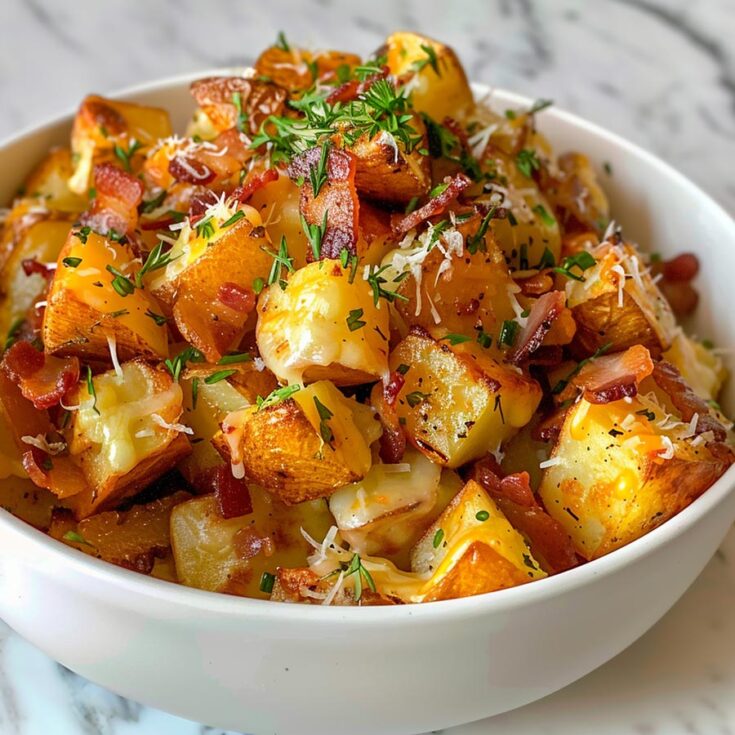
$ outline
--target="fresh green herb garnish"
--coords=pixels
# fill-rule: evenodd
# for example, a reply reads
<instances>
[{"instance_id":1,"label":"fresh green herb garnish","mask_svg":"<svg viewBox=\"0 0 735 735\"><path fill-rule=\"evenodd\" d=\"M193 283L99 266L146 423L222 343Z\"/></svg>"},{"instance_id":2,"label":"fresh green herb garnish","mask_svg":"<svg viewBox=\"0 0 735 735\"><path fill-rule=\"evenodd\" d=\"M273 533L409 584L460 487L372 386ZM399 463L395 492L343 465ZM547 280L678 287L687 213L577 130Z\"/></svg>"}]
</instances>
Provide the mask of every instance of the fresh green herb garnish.
<instances>
[{"instance_id":1,"label":"fresh green herb garnish","mask_svg":"<svg viewBox=\"0 0 735 735\"><path fill-rule=\"evenodd\" d=\"M199 377L194 377L191 384L192 400L192 409L196 409L198 399L199 383Z\"/></svg>"},{"instance_id":2,"label":"fresh green herb garnish","mask_svg":"<svg viewBox=\"0 0 735 735\"><path fill-rule=\"evenodd\" d=\"M135 289L135 285L132 280L110 264L108 264L105 269L111 273L114 277L111 283L114 290L122 297L126 297L132 294Z\"/></svg>"},{"instance_id":3,"label":"fresh green herb garnish","mask_svg":"<svg viewBox=\"0 0 735 735\"><path fill-rule=\"evenodd\" d=\"M331 145L329 141L326 141L322 144L320 158L316 165L310 166L309 173L309 178L314 198L318 195L323 185L327 182L328 176L327 172L328 160Z\"/></svg>"},{"instance_id":4,"label":"fresh green herb garnish","mask_svg":"<svg viewBox=\"0 0 735 735\"><path fill-rule=\"evenodd\" d=\"M415 391L406 395L406 401L411 408L415 407L429 397L430 393L424 393L420 391Z\"/></svg>"},{"instance_id":5,"label":"fresh green herb garnish","mask_svg":"<svg viewBox=\"0 0 735 735\"><path fill-rule=\"evenodd\" d=\"M280 49L286 52L290 52L291 48L289 44L283 31L278 31L277 38L275 43L275 47Z\"/></svg>"},{"instance_id":6,"label":"fresh green herb garnish","mask_svg":"<svg viewBox=\"0 0 735 735\"><path fill-rule=\"evenodd\" d=\"M263 572L260 581L259 588L261 592L268 594L272 593L272 592L276 578L274 574L267 572Z\"/></svg>"},{"instance_id":7,"label":"fresh green herb garnish","mask_svg":"<svg viewBox=\"0 0 735 735\"><path fill-rule=\"evenodd\" d=\"M532 115L541 111L553 105L553 100L543 99L537 99L533 104L527 112L528 115Z\"/></svg>"},{"instance_id":8,"label":"fresh green herb garnish","mask_svg":"<svg viewBox=\"0 0 735 735\"><path fill-rule=\"evenodd\" d=\"M434 549L438 548L442 542L444 538L445 533L444 533L443 529L439 528L435 533L432 541L432 545Z\"/></svg>"},{"instance_id":9,"label":"fresh green herb garnish","mask_svg":"<svg viewBox=\"0 0 735 735\"><path fill-rule=\"evenodd\" d=\"M82 262L82 258L76 257L67 257L62 260L63 265L68 268L77 268Z\"/></svg>"},{"instance_id":10,"label":"fresh green herb garnish","mask_svg":"<svg viewBox=\"0 0 735 735\"><path fill-rule=\"evenodd\" d=\"M333 412L320 401L316 395L313 398L320 421L319 427L320 435L323 441L331 446L334 439L334 434L328 422L334 416Z\"/></svg>"},{"instance_id":11,"label":"fresh green herb garnish","mask_svg":"<svg viewBox=\"0 0 735 735\"><path fill-rule=\"evenodd\" d=\"M86 244L89 236L92 232L91 227L85 225L78 230L74 233L79 240L82 244Z\"/></svg>"},{"instance_id":12,"label":"fresh green herb garnish","mask_svg":"<svg viewBox=\"0 0 735 735\"><path fill-rule=\"evenodd\" d=\"M226 370L221 370L207 376L204 380L205 384L212 385L217 383L228 378L239 371L235 369L228 369Z\"/></svg>"},{"instance_id":13,"label":"fresh green herb garnish","mask_svg":"<svg viewBox=\"0 0 735 735\"><path fill-rule=\"evenodd\" d=\"M462 334L450 333L440 338L440 341L447 340L452 346L466 342L471 341L471 337Z\"/></svg>"},{"instance_id":14,"label":"fresh green herb garnish","mask_svg":"<svg viewBox=\"0 0 735 735\"><path fill-rule=\"evenodd\" d=\"M531 149L523 149L516 155L516 166L521 173L528 178L532 178L533 171L540 169L541 164L535 151Z\"/></svg>"},{"instance_id":15,"label":"fresh green herb garnish","mask_svg":"<svg viewBox=\"0 0 735 735\"><path fill-rule=\"evenodd\" d=\"M222 223L221 227L224 228L228 227L234 224L245 216L245 212L242 210L237 210L232 216Z\"/></svg>"},{"instance_id":16,"label":"fresh green herb garnish","mask_svg":"<svg viewBox=\"0 0 735 735\"><path fill-rule=\"evenodd\" d=\"M420 47L422 51L426 54L426 58L419 59L413 63L413 67L417 72L420 71L427 66L429 66L433 69L437 76L441 76L441 74L438 63L438 58L435 49L431 46L427 44L421 44Z\"/></svg>"},{"instance_id":17,"label":"fresh green herb garnish","mask_svg":"<svg viewBox=\"0 0 735 735\"><path fill-rule=\"evenodd\" d=\"M321 224L311 224L307 222L303 215L300 216L302 228L310 244L312 252L313 258L317 261L321 259L321 246L327 227L327 223L328 211L325 209Z\"/></svg>"},{"instance_id":18,"label":"fresh green herb garnish","mask_svg":"<svg viewBox=\"0 0 735 735\"><path fill-rule=\"evenodd\" d=\"M546 209L542 204L538 204L533 207L533 212L539 216L539 217L546 227L552 227L556 225L556 220Z\"/></svg>"},{"instance_id":19,"label":"fresh green herb garnish","mask_svg":"<svg viewBox=\"0 0 735 735\"><path fill-rule=\"evenodd\" d=\"M504 414L502 404L502 398L501 394L497 394L495 398L494 406L493 410L500 413L501 421L505 425L505 421Z\"/></svg>"},{"instance_id":20,"label":"fresh green herb garnish","mask_svg":"<svg viewBox=\"0 0 735 735\"><path fill-rule=\"evenodd\" d=\"M489 348L492 344L492 336L486 332L482 329L479 329L477 336L477 342L485 349Z\"/></svg>"},{"instance_id":21,"label":"fresh green herb garnish","mask_svg":"<svg viewBox=\"0 0 735 735\"><path fill-rule=\"evenodd\" d=\"M576 268L583 272L588 269L595 266L597 262L595 258L587 251L581 251L575 254L564 258L561 265L553 268L554 272L562 274L566 277L583 283L586 279L581 275L573 272L572 269Z\"/></svg>"},{"instance_id":22,"label":"fresh green herb garnish","mask_svg":"<svg viewBox=\"0 0 735 735\"><path fill-rule=\"evenodd\" d=\"M369 267L367 281L373 291L374 302L377 306L380 297L391 303L398 299L404 301L408 301L408 297L400 293L386 289L383 284L387 284L387 280L381 274L390 266L386 265L380 267L373 265ZM399 283L409 275L408 270L394 279L394 283Z\"/></svg>"},{"instance_id":23,"label":"fresh green herb garnish","mask_svg":"<svg viewBox=\"0 0 735 735\"><path fill-rule=\"evenodd\" d=\"M165 199L167 194L167 190L163 190L153 198L149 200L143 200L141 207L141 212L145 214L151 213L160 207L163 203Z\"/></svg>"},{"instance_id":24,"label":"fresh green herb garnish","mask_svg":"<svg viewBox=\"0 0 735 735\"><path fill-rule=\"evenodd\" d=\"M237 91L232 94L232 100L236 109L237 117L235 127L240 133L246 132L246 126L248 119L248 115L243 110L241 93Z\"/></svg>"},{"instance_id":25,"label":"fresh green herb garnish","mask_svg":"<svg viewBox=\"0 0 735 735\"><path fill-rule=\"evenodd\" d=\"M278 388L273 391L265 398L258 396L256 402L259 410L260 410L270 407L290 398L292 395L300 390L302 386L298 383Z\"/></svg>"},{"instance_id":26,"label":"fresh green herb garnish","mask_svg":"<svg viewBox=\"0 0 735 735\"><path fill-rule=\"evenodd\" d=\"M345 578L354 575L355 600L358 601L361 599L363 590L363 579L372 592L376 592L376 587L373 579L367 569L363 565L359 554L355 554L345 572Z\"/></svg>"},{"instance_id":27,"label":"fresh green herb garnish","mask_svg":"<svg viewBox=\"0 0 735 735\"><path fill-rule=\"evenodd\" d=\"M192 346L188 346L180 353L172 359L166 359L164 363L175 381L179 380L182 371L188 362L204 362L204 357L200 351Z\"/></svg>"},{"instance_id":28,"label":"fresh green herb garnish","mask_svg":"<svg viewBox=\"0 0 735 735\"><path fill-rule=\"evenodd\" d=\"M502 324L498 339L499 345L504 345L511 346L515 343L520 326L515 320L505 320Z\"/></svg>"},{"instance_id":29,"label":"fresh green herb garnish","mask_svg":"<svg viewBox=\"0 0 735 735\"><path fill-rule=\"evenodd\" d=\"M259 295L262 291L265 285L264 280L260 277L256 277L253 281L252 286L253 290L256 295Z\"/></svg>"},{"instance_id":30,"label":"fresh green herb garnish","mask_svg":"<svg viewBox=\"0 0 735 735\"><path fill-rule=\"evenodd\" d=\"M490 516L489 512L485 510L481 510L477 512L475 516L478 521L483 522L484 522L488 520Z\"/></svg>"},{"instance_id":31,"label":"fresh green herb garnish","mask_svg":"<svg viewBox=\"0 0 735 735\"><path fill-rule=\"evenodd\" d=\"M274 261L271 268L267 282L269 286L277 282L284 291L286 287L286 281L281 278L283 267L288 272L294 272L293 259L289 255L285 236L282 236L278 253L264 247L263 250L273 257Z\"/></svg>"},{"instance_id":32,"label":"fresh green herb garnish","mask_svg":"<svg viewBox=\"0 0 735 735\"><path fill-rule=\"evenodd\" d=\"M195 228L197 236L208 240L214 235L215 229L215 224L211 215L198 222Z\"/></svg>"},{"instance_id":33,"label":"fresh green herb garnish","mask_svg":"<svg viewBox=\"0 0 735 735\"><path fill-rule=\"evenodd\" d=\"M360 318L364 315L364 310L361 308L350 310L346 322L350 331L354 331L358 330L362 328L366 325L365 321Z\"/></svg>"},{"instance_id":34,"label":"fresh green herb garnish","mask_svg":"<svg viewBox=\"0 0 735 735\"><path fill-rule=\"evenodd\" d=\"M171 257L169 252L163 252L163 242L159 241L149 253L142 267L135 275L135 284L137 288L143 289L143 277L148 273L164 268L177 259Z\"/></svg>"},{"instance_id":35,"label":"fresh green herb garnish","mask_svg":"<svg viewBox=\"0 0 735 735\"><path fill-rule=\"evenodd\" d=\"M168 323L168 318L163 315L158 314L154 312L149 308L145 311L145 316L152 319L158 326L162 326Z\"/></svg>"},{"instance_id":36,"label":"fresh green herb garnish","mask_svg":"<svg viewBox=\"0 0 735 735\"><path fill-rule=\"evenodd\" d=\"M637 410L635 414L645 416L646 419L651 422L655 420L656 416L654 412L648 409Z\"/></svg>"},{"instance_id":37,"label":"fresh green herb garnish","mask_svg":"<svg viewBox=\"0 0 735 735\"><path fill-rule=\"evenodd\" d=\"M65 533L62 538L66 541L83 545L90 546L94 546L84 539L78 532L70 530Z\"/></svg>"},{"instance_id":38,"label":"fresh green herb garnish","mask_svg":"<svg viewBox=\"0 0 735 735\"><path fill-rule=\"evenodd\" d=\"M488 211L483 218L477 231L473 236L467 238L467 243L468 251L472 254L476 254L480 250L486 250L485 237L488 229L489 223L497 210L497 207L493 206Z\"/></svg>"},{"instance_id":39,"label":"fresh green herb garnish","mask_svg":"<svg viewBox=\"0 0 735 735\"><path fill-rule=\"evenodd\" d=\"M236 364L240 363L249 362L253 359L251 354L247 352L241 353L235 353L222 356L219 360L217 364L222 365Z\"/></svg>"},{"instance_id":40,"label":"fresh green herb garnish","mask_svg":"<svg viewBox=\"0 0 735 735\"><path fill-rule=\"evenodd\" d=\"M93 399L93 404L92 409L100 416L100 412L97 406L97 399L96 390L94 385L91 367L88 364L87 368L86 381L86 386L88 393Z\"/></svg>"},{"instance_id":41,"label":"fresh green herb garnish","mask_svg":"<svg viewBox=\"0 0 735 735\"><path fill-rule=\"evenodd\" d=\"M129 149L125 150L119 144L115 144L114 151L115 156L120 160L125 170L129 172L131 171L131 160L133 156L143 145L136 140L131 138Z\"/></svg>"},{"instance_id":42,"label":"fresh green herb garnish","mask_svg":"<svg viewBox=\"0 0 735 735\"><path fill-rule=\"evenodd\" d=\"M396 372L397 372L402 375L406 375L410 368L410 366L402 363L396 368Z\"/></svg>"}]
</instances>

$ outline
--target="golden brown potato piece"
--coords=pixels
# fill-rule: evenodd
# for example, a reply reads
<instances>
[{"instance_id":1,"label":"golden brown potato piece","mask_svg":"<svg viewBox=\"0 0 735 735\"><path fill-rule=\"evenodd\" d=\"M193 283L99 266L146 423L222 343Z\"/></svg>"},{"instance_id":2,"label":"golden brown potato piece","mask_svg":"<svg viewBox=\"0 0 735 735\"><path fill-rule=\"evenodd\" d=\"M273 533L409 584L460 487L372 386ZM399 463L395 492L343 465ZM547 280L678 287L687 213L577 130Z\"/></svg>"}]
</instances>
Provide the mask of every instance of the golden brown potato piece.
<instances>
[{"instance_id":1,"label":"golden brown potato piece","mask_svg":"<svg viewBox=\"0 0 735 735\"><path fill-rule=\"evenodd\" d=\"M372 138L362 137L349 149L356 159L356 167L355 182L358 192L365 197L390 203L405 204L415 197L422 197L429 193L431 186L431 174L430 157L419 153L419 149L427 147L426 128L420 117L415 115L410 124L414 129L416 137L421 136L422 140L409 152L389 134L383 133Z\"/></svg>"},{"instance_id":2,"label":"golden brown potato piece","mask_svg":"<svg viewBox=\"0 0 735 735\"><path fill-rule=\"evenodd\" d=\"M25 182L23 187L25 196L42 200L45 207L53 211L68 213L80 213L87 205L86 191L83 196L71 191L68 183L73 171L72 157L70 149L65 147L52 148L49 153L33 171Z\"/></svg>"},{"instance_id":3,"label":"golden brown potato piece","mask_svg":"<svg viewBox=\"0 0 735 735\"><path fill-rule=\"evenodd\" d=\"M648 348L654 358L669 348L676 330L675 320L668 304L633 246L625 243L614 244L607 242L589 251L598 263L583 272L584 281L572 281L567 286L568 305L572 310L578 328L573 345L579 356L589 356L604 345L609 345L608 351L621 351L639 343Z\"/></svg>"},{"instance_id":4,"label":"golden brown potato piece","mask_svg":"<svg viewBox=\"0 0 735 735\"><path fill-rule=\"evenodd\" d=\"M421 263L419 283L412 273L399 284L398 291L408 299L395 301L395 307L403 322L408 326L419 325L438 338L450 332L473 340L484 338L490 355L498 358L505 351L498 346L497 339L502 323L516 317L511 300L518 289L511 278L503 253L489 236L486 242L486 251L478 250L473 255L463 246L446 248L446 256L439 247L433 247ZM411 251L395 250L386 260L396 266L402 263L402 259L411 258ZM451 232L452 243L456 245L455 238L463 239L463 233L458 229Z\"/></svg>"},{"instance_id":5,"label":"golden brown potato piece","mask_svg":"<svg viewBox=\"0 0 735 735\"><path fill-rule=\"evenodd\" d=\"M90 487L72 498L71 502L77 518L85 518L98 511L113 509L121 500L134 494L171 468L191 451L187 435L191 430L179 423L182 412L182 389L165 369L151 367L140 359L122 365L119 376L114 370L95 376L92 380L92 393L86 381L81 382L77 390L70 398L79 407L72 412L72 420L68 431L70 456L82 470Z\"/></svg>"},{"instance_id":6,"label":"golden brown potato piece","mask_svg":"<svg viewBox=\"0 0 735 735\"><path fill-rule=\"evenodd\" d=\"M103 161L115 161L129 171L135 171L143 161L145 149L160 139L171 136L172 130L168 112L162 109L90 95L84 99L74 120L71 137L71 147L75 170L69 181L69 189L76 194L85 194L89 188L94 165Z\"/></svg>"},{"instance_id":7,"label":"golden brown potato piece","mask_svg":"<svg viewBox=\"0 0 735 735\"><path fill-rule=\"evenodd\" d=\"M587 559L597 558L638 538L679 512L711 485L730 466L727 456L713 454L702 439L695 437L689 425L680 421L661 405L651 392L631 399L596 405L580 399L568 412L541 483L540 494L548 511L569 533L579 554Z\"/></svg>"},{"instance_id":8,"label":"golden brown potato piece","mask_svg":"<svg viewBox=\"0 0 735 735\"><path fill-rule=\"evenodd\" d=\"M42 337L47 352L63 355L75 355L87 360L110 364L113 349L121 362L138 357L154 360L168 357L168 339L166 325L158 322L161 312L160 305L148 291L134 286L137 269L130 246L109 240L93 232L76 229L69 236L59 256L56 271L49 290L43 324Z\"/></svg>"},{"instance_id":9,"label":"golden brown potato piece","mask_svg":"<svg viewBox=\"0 0 735 735\"><path fill-rule=\"evenodd\" d=\"M14 476L2 476L2 470L0 470L0 507L40 530L47 531L50 527L54 508L58 505L58 500L55 495L45 489L37 487L31 480ZM4 463L0 458L0 466Z\"/></svg>"},{"instance_id":10,"label":"golden brown potato piece","mask_svg":"<svg viewBox=\"0 0 735 735\"><path fill-rule=\"evenodd\" d=\"M441 123L447 116L460 120L469 113L474 105L473 96L464 70L454 51L450 47L426 37L407 32L398 32L388 37L384 50L391 73L408 83L411 92L414 109L419 112L424 112Z\"/></svg>"},{"instance_id":11,"label":"golden brown potato piece","mask_svg":"<svg viewBox=\"0 0 735 735\"><path fill-rule=\"evenodd\" d=\"M166 558L171 552L170 531L170 518L173 507L192 498L191 493L180 491L143 505L135 505L126 511L110 511L96 514L80 522L77 527L77 532L83 541L93 547L99 557L109 562L146 574L151 574L156 559Z\"/></svg>"},{"instance_id":12,"label":"golden brown potato piece","mask_svg":"<svg viewBox=\"0 0 735 735\"><path fill-rule=\"evenodd\" d=\"M370 446L380 435L380 424L374 419L371 409L345 397L329 381L320 381L293 393L291 398L271 406L246 408L227 417L223 424L223 432L213 439L218 450L236 466L242 465L245 476L273 493L284 503L293 504L329 495L338 488L364 477L372 463Z\"/></svg>"},{"instance_id":13,"label":"golden brown potato piece","mask_svg":"<svg viewBox=\"0 0 735 735\"><path fill-rule=\"evenodd\" d=\"M481 486L470 480L427 531L413 550L411 560L412 571L421 575L430 575L422 590L422 601L449 599L479 594L514 586L545 577L545 573L536 561L521 534L513 528L494 502Z\"/></svg>"},{"instance_id":14,"label":"golden brown potato piece","mask_svg":"<svg viewBox=\"0 0 735 735\"><path fill-rule=\"evenodd\" d=\"M204 216L193 229L187 224L169 253L170 262L163 270L152 273L147 282L153 292L173 315L176 325L184 338L203 353L214 364L230 349L234 348L248 329L255 326L255 296L252 286L257 279L266 279L274 259L266 252L272 248L260 216L254 208L247 206L239 209L227 203L215 207L213 212Z\"/></svg>"},{"instance_id":15,"label":"golden brown potato piece","mask_svg":"<svg viewBox=\"0 0 735 735\"><path fill-rule=\"evenodd\" d=\"M40 264L56 264L59 253L65 242L72 224L71 219L41 219L23 230L5 263L0 270L0 335L8 335L12 327L17 324L34 304L44 301L47 284L46 277L39 272L32 272L27 275L23 267L23 260L35 260Z\"/></svg>"},{"instance_id":16,"label":"golden brown potato piece","mask_svg":"<svg viewBox=\"0 0 735 735\"><path fill-rule=\"evenodd\" d=\"M263 582L263 572L274 575L278 567L305 566L308 554L313 550L305 540L301 532L302 528L313 537L321 538L327 533L331 521L325 501L319 500L288 507L259 488L251 487L253 511L247 515L226 519L219 515L216 499L212 494L196 498L175 507L171 517L171 538L179 581L185 585L202 589L266 599L270 596L269 585Z\"/></svg>"},{"instance_id":17,"label":"golden brown potato piece","mask_svg":"<svg viewBox=\"0 0 735 735\"><path fill-rule=\"evenodd\" d=\"M404 381L395 401L395 407L409 441L433 461L451 468L458 467L491 451L495 451L522 426L529 422L541 398L541 388L534 380L500 364L486 354L480 346L470 342L452 346L446 341L437 341L416 328L390 353L390 370L403 375Z\"/></svg>"},{"instance_id":18,"label":"golden brown potato piece","mask_svg":"<svg viewBox=\"0 0 735 735\"><path fill-rule=\"evenodd\" d=\"M304 381L329 380L338 385L345 386L375 381L387 374L389 320L388 305L382 298L376 302L370 285L358 273L352 278L350 267L344 268L338 260L325 260L312 263L290 274L285 291L276 283L261 294L258 304L257 345L265 364L282 382L297 383Z\"/></svg>"}]
</instances>

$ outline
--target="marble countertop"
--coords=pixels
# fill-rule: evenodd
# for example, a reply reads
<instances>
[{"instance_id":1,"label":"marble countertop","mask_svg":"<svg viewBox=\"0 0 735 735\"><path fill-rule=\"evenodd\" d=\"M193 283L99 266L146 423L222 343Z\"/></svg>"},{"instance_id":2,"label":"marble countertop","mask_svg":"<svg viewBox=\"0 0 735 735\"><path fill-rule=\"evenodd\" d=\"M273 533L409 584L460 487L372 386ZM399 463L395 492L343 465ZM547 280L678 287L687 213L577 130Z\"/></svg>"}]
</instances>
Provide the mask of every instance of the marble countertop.
<instances>
[{"instance_id":1,"label":"marble countertop","mask_svg":"<svg viewBox=\"0 0 735 735\"><path fill-rule=\"evenodd\" d=\"M537 97L553 98L556 104L606 126L660 155L703 187L730 211L735 213L735 46L735 4L730 0L480 0L457 2L382 0L358 3L334 0L196 3L189 0L148 2L77 0L3 0L0 4L0 137L73 106L89 91L104 93L132 83L182 72L248 61L281 30L306 44L371 51L393 28L415 29L440 38L457 48L472 79ZM652 631L607 665L559 693L515 712L452 731L452 735L725 734L735 731L735 532L731 532L720 551L686 595ZM23 641L0 622L0 733L6 735L220 735L217 731L126 701L68 672Z\"/></svg>"}]
</instances>

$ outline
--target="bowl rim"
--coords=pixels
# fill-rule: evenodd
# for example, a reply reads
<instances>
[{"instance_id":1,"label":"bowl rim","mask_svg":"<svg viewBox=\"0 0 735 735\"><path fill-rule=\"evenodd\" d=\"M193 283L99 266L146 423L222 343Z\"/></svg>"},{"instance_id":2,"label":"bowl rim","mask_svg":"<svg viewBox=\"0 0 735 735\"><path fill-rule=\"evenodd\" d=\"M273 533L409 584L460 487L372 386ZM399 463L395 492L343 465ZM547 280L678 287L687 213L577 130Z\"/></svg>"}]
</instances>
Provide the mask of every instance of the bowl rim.
<instances>
[{"instance_id":1,"label":"bowl rim","mask_svg":"<svg viewBox=\"0 0 735 735\"><path fill-rule=\"evenodd\" d=\"M606 555L559 574L514 587L464 598L389 606L345 607L277 603L197 589L140 574L86 554L64 544L31 526L0 507L0 532L13 534L25 543L38 546L57 561L70 566L79 574L132 593L130 604L174 605L204 614L225 615L235 618L282 620L318 625L336 621L357 626L386 622L408 624L460 619L512 609L559 596L602 577L608 576L674 541L722 502L735 487L735 465L732 465L713 485L675 516L638 539ZM544 115L585 131L610 145L640 159L657 173L682 187L714 216L722 219L724 229L730 228L735 242L735 221L715 199L668 163L619 135L570 112L552 106ZM125 87L106 95L112 98L128 98L170 89L207 76L241 74L246 67L236 66L183 73ZM28 126L0 141L0 157L5 148L64 123L71 123L76 107ZM529 106L534 100L521 94L479 83L471 83L475 96L518 106Z\"/></svg>"}]
</instances>

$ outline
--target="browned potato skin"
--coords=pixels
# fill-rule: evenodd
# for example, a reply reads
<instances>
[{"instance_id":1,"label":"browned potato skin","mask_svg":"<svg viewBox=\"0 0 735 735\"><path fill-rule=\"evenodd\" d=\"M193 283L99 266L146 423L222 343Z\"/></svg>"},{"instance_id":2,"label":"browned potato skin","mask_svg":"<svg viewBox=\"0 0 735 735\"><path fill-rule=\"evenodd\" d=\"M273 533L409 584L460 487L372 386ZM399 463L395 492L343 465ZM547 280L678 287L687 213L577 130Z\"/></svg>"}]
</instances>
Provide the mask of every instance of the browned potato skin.
<instances>
[{"instance_id":1,"label":"browned potato skin","mask_svg":"<svg viewBox=\"0 0 735 735\"><path fill-rule=\"evenodd\" d=\"M127 474L122 477L112 477L109 482L95 488L87 489L69 499L68 503L77 518L81 520L99 512L113 509L123 500L132 496L150 484L153 478L158 477L176 466L178 462L190 453L192 447L185 435L179 435L169 444L158 452L146 458ZM80 464L83 469L84 461L80 457Z\"/></svg>"},{"instance_id":2,"label":"browned potato skin","mask_svg":"<svg viewBox=\"0 0 735 735\"><path fill-rule=\"evenodd\" d=\"M218 291L224 281L250 289L256 277L266 278L273 260L262 248L272 248L264 227L254 227L246 218L242 218L223 235L214 241L206 251L177 276L155 292L163 304L172 311L176 325L184 338L202 352L210 362L216 363L228 349L234 348L247 331L255 327L255 310L246 318L218 300Z\"/></svg>"},{"instance_id":3,"label":"browned potato skin","mask_svg":"<svg viewBox=\"0 0 735 735\"><path fill-rule=\"evenodd\" d=\"M651 353L653 358L659 357L667 345L663 345L658 335L645 315L632 297L624 291L622 309L618 304L618 295L617 291L605 293L572 308L572 312L577 328L573 343L574 353L582 357L589 356L609 342L612 351L623 351L635 345L644 345Z\"/></svg>"},{"instance_id":4,"label":"browned potato skin","mask_svg":"<svg viewBox=\"0 0 735 735\"><path fill-rule=\"evenodd\" d=\"M35 486L30 479L11 477L0 480L0 506L27 523L40 530L47 531L51 524L53 510L60 503L55 495L49 491Z\"/></svg>"},{"instance_id":5,"label":"browned potato skin","mask_svg":"<svg viewBox=\"0 0 735 735\"><path fill-rule=\"evenodd\" d=\"M326 452L321 460L323 441L296 403L291 398L276 405L252 413L246 420L240 444L246 476L252 481L264 487L288 505L327 496L339 488L361 478L341 463L332 461ZM230 456L229 448L222 434L217 434L212 441L225 459L229 462Z\"/></svg>"},{"instance_id":6,"label":"browned potato skin","mask_svg":"<svg viewBox=\"0 0 735 735\"><path fill-rule=\"evenodd\" d=\"M419 115L415 115L411 125L422 138L421 142L408 154L400 143L397 149L382 140L379 134L371 139L364 137L357 141L350 149L356 159L356 168L355 183L359 194L377 200L398 204L405 204L415 197L422 197L428 193L431 187L431 166L429 156L422 155L417 151L428 146L425 126Z\"/></svg>"},{"instance_id":7,"label":"browned potato skin","mask_svg":"<svg viewBox=\"0 0 735 735\"><path fill-rule=\"evenodd\" d=\"M94 547L99 557L112 563L147 574L152 571L155 559L167 556L170 552L170 517L172 509L177 505L192 498L191 493L180 491L173 494L143 505L136 505L126 512L112 511L96 514L80 522L77 531L87 543Z\"/></svg>"}]
</instances>

